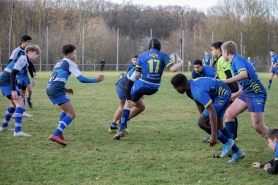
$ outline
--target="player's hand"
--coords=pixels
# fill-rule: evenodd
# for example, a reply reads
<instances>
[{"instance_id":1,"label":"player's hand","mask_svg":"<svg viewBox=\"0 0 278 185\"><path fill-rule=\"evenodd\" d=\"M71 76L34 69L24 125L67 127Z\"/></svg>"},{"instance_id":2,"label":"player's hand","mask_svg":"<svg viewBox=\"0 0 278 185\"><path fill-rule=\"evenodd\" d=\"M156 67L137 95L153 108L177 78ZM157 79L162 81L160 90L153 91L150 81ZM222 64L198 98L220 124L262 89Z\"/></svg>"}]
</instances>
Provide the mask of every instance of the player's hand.
<instances>
[{"instance_id":1,"label":"player's hand","mask_svg":"<svg viewBox=\"0 0 278 185\"><path fill-rule=\"evenodd\" d=\"M265 164L264 169L266 172L270 167L271 169L271 164L270 163L266 163L268 164Z\"/></svg>"},{"instance_id":2,"label":"player's hand","mask_svg":"<svg viewBox=\"0 0 278 185\"><path fill-rule=\"evenodd\" d=\"M236 93L232 93L231 96L231 100L234 101L238 96L238 94Z\"/></svg>"},{"instance_id":3,"label":"player's hand","mask_svg":"<svg viewBox=\"0 0 278 185\"><path fill-rule=\"evenodd\" d=\"M106 78L102 75L100 75L96 77L97 82L100 82L104 80Z\"/></svg>"},{"instance_id":4,"label":"player's hand","mask_svg":"<svg viewBox=\"0 0 278 185\"><path fill-rule=\"evenodd\" d=\"M216 136L210 136L209 143L210 147L214 147L212 146L216 145L217 140Z\"/></svg>"},{"instance_id":5,"label":"player's hand","mask_svg":"<svg viewBox=\"0 0 278 185\"><path fill-rule=\"evenodd\" d=\"M70 94L74 94L74 93L73 89L69 88L67 88L66 91L66 93Z\"/></svg>"},{"instance_id":6,"label":"player's hand","mask_svg":"<svg viewBox=\"0 0 278 185\"><path fill-rule=\"evenodd\" d=\"M36 85L35 79L33 77L32 80L32 84L31 82L32 87Z\"/></svg>"},{"instance_id":7,"label":"player's hand","mask_svg":"<svg viewBox=\"0 0 278 185\"><path fill-rule=\"evenodd\" d=\"M18 96L18 93L16 91L12 91L12 95L11 96L12 100L17 100Z\"/></svg>"},{"instance_id":8,"label":"player's hand","mask_svg":"<svg viewBox=\"0 0 278 185\"><path fill-rule=\"evenodd\" d=\"M253 167L260 168L260 163L258 162L253 162L252 165Z\"/></svg>"},{"instance_id":9,"label":"player's hand","mask_svg":"<svg viewBox=\"0 0 278 185\"><path fill-rule=\"evenodd\" d=\"M144 95L139 99L143 99L142 100L144 99Z\"/></svg>"}]
</instances>

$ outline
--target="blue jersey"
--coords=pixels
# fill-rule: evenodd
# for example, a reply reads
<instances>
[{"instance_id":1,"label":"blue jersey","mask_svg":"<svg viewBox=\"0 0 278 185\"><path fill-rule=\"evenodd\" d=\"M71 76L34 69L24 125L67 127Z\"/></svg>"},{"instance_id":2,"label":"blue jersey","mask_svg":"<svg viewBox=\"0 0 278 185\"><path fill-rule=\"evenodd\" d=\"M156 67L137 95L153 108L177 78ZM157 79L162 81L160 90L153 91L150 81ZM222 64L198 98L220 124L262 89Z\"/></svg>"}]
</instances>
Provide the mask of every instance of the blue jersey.
<instances>
[{"instance_id":1,"label":"blue jersey","mask_svg":"<svg viewBox=\"0 0 278 185\"><path fill-rule=\"evenodd\" d=\"M141 77L142 78L138 79L143 81L145 86L146 86L153 89L158 89L160 86L161 78L165 67L170 68L173 64L173 63L168 55L168 54L159 51L155 49L152 49L152 50L142 53L139 57L136 64L136 68L137 68L141 69Z\"/></svg>"},{"instance_id":2,"label":"blue jersey","mask_svg":"<svg viewBox=\"0 0 278 185\"><path fill-rule=\"evenodd\" d=\"M204 65L210 65L211 56L209 55L204 55L203 60L204 58Z\"/></svg>"},{"instance_id":3,"label":"blue jersey","mask_svg":"<svg viewBox=\"0 0 278 185\"><path fill-rule=\"evenodd\" d=\"M123 78L120 78L117 84L117 87L123 90L125 90L125 86L128 80L131 76L133 73L135 69L135 67L133 64L133 68L130 69L126 74L121 77Z\"/></svg>"},{"instance_id":4,"label":"blue jersey","mask_svg":"<svg viewBox=\"0 0 278 185\"><path fill-rule=\"evenodd\" d=\"M189 80L191 90L190 94L187 94L190 98L199 103L205 108L207 108L208 105L219 96L223 96L227 95L230 96L230 90L227 84L226 85L223 81L216 79L204 77L200 78L194 79L193 80Z\"/></svg>"},{"instance_id":5,"label":"blue jersey","mask_svg":"<svg viewBox=\"0 0 278 185\"><path fill-rule=\"evenodd\" d=\"M278 62L278 56L277 55L273 55L272 57L271 55L271 62L272 66ZM277 65L277 67L278 67L278 66Z\"/></svg>"},{"instance_id":6,"label":"blue jersey","mask_svg":"<svg viewBox=\"0 0 278 185\"><path fill-rule=\"evenodd\" d=\"M260 81L259 77L253 65L244 58L238 54L236 54L233 59L232 62L232 69L234 73L234 77L235 76L242 72L247 72L248 78L240 81L239 82L240 85L243 90L244 93L252 95L258 94L266 91L263 85Z\"/></svg>"},{"instance_id":7,"label":"blue jersey","mask_svg":"<svg viewBox=\"0 0 278 185\"><path fill-rule=\"evenodd\" d=\"M192 79L195 79L201 77L210 77L214 78L216 75L214 68L210 66L203 66L203 71L200 73L196 73L194 69L192 71Z\"/></svg>"},{"instance_id":8,"label":"blue jersey","mask_svg":"<svg viewBox=\"0 0 278 185\"><path fill-rule=\"evenodd\" d=\"M250 62L255 68L255 65L254 60L251 59L246 61Z\"/></svg>"},{"instance_id":9,"label":"blue jersey","mask_svg":"<svg viewBox=\"0 0 278 185\"><path fill-rule=\"evenodd\" d=\"M20 55L20 56L10 62L6 67L0 76L0 86L10 86L11 84L10 78L10 74L13 69L15 69L19 71L19 74L22 71L27 70L27 69L29 65L28 61L28 57L25 55Z\"/></svg>"},{"instance_id":10,"label":"blue jersey","mask_svg":"<svg viewBox=\"0 0 278 185\"><path fill-rule=\"evenodd\" d=\"M136 66L136 64L135 66L132 62L131 65L130 63L126 71L127 72L128 72Z\"/></svg>"},{"instance_id":11,"label":"blue jersey","mask_svg":"<svg viewBox=\"0 0 278 185\"><path fill-rule=\"evenodd\" d=\"M25 50L23 48L19 47L17 47L17 48L13 50L12 54L11 54L9 59L12 60L13 60L22 55L26 55Z\"/></svg>"},{"instance_id":12,"label":"blue jersey","mask_svg":"<svg viewBox=\"0 0 278 185\"><path fill-rule=\"evenodd\" d=\"M278 159L278 142L276 142L276 148L274 154L274 160L277 161Z\"/></svg>"},{"instance_id":13,"label":"blue jersey","mask_svg":"<svg viewBox=\"0 0 278 185\"><path fill-rule=\"evenodd\" d=\"M62 96L66 94L66 83L68 79L68 78L72 73L76 78L81 75L82 75L76 63L70 60L71 59L64 58L56 63L53 69L51 78L50 79L47 85L46 89L47 95L51 98L57 98Z\"/></svg>"}]
</instances>

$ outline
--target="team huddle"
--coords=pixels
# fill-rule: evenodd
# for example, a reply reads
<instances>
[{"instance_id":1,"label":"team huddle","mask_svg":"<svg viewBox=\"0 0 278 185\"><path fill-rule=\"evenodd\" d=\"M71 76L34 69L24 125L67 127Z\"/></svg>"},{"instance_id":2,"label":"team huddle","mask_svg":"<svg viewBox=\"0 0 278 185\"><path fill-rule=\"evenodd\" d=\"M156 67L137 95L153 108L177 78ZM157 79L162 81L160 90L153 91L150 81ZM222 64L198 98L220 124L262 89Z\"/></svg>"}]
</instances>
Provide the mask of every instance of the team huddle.
<instances>
[{"instance_id":1,"label":"team huddle","mask_svg":"<svg viewBox=\"0 0 278 185\"><path fill-rule=\"evenodd\" d=\"M271 130L264 124L264 109L267 97L266 91L258 76L253 64L238 54L236 42L231 41L217 41L211 44L212 54L215 59L213 64L210 58L204 58L204 63L200 60L194 61L194 69L192 72L192 79L188 79L184 74L180 73L172 77L171 82L172 86L179 94L185 94L195 102L200 115L198 122L198 126L211 136L202 140L208 142L210 146L214 146L218 139L222 144L222 150L212 156L223 158L227 156L231 157L228 162L236 162L245 157L245 153L236 144L238 124L237 116L248 109L254 129L268 141L270 146L275 152L274 159L264 164L254 162L253 166L262 168L269 173L274 174L278 173L278 129ZM125 74L121 74L116 83L116 90L119 100L119 106L114 115L111 125L108 130L109 133L114 133L114 139L119 140L129 133L127 126L128 121L142 112L146 108L143 99L144 95L154 95L159 89L163 72L165 67L172 72L178 71L184 63L182 59L176 63L172 61L168 54L161 52L161 42L157 39L151 39L149 43L149 50L139 55L132 55L131 64L128 68ZM31 136L21 130L22 120L25 110L25 92L27 87L30 82L27 72L29 71L33 86L36 72L32 62L38 59L41 52L39 46L30 44L31 40L31 36L23 36L21 40L22 42L16 55L9 62L0 77L0 87L4 96L8 97L10 104L6 111L4 119L0 131L12 131L15 136ZM69 77L72 73L81 83L97 83L102 81L106 78L102 74L94 78L88 78L83 76L76 63L76 47L70 43L62 47L62 51L64 58L58 61L53 68L52 74L46 86L46 93L53 104L59 106L62 110L57 127L50 136L49 139L63 146L67 146L63 133L64 129L70 124L75 117L75 112L69 98L66 94L74 94L73 89L65 87ZM10 128L8 125L12 116L15 120L15 128ZM29 98L27 101L29 106L33 106ZM217 73L213 67L217 63Z\"/></svg>"}]
</instances>

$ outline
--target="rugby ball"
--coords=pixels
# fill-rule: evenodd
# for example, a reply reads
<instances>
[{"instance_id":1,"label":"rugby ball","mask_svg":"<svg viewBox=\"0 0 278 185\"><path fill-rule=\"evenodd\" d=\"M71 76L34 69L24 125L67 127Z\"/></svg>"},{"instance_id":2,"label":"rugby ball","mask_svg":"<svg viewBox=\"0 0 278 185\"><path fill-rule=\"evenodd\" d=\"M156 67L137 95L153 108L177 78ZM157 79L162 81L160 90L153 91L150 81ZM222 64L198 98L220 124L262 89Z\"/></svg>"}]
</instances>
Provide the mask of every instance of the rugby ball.
<instances>
[{"instance_id":1,"label":"rugby ball","mask_svg":"<svg viewBox=\"0 0 278 185\"><path fill-rule=\"evenodd\" d=\"M180 56L176 53L171 53L170 56L171 61L174 63L179 63L181 60Z\"/></svg>"}]
</instances>

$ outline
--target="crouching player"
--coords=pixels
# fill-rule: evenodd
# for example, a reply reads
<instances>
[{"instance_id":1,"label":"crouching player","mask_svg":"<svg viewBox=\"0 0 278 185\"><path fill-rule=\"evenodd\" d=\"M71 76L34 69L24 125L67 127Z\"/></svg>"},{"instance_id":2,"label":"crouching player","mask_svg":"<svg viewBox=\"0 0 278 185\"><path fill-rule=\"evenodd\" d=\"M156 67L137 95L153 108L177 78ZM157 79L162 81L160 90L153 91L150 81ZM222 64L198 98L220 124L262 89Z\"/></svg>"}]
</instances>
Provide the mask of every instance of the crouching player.
<instances>
[{"instance_id":1,"label":"crouching player","mask_svg":"<svg viewBox=\"0 0 278 185\"><path fill-rule=\"evenodd\" d=\"M210 136L209 142L210 146L214 146L216 144L217 138L223 145L222 151L220 157L222 158L227 156L230 150L234 151L232 157L228 162L235 162L244 157L245 156L244 152L237 147L229 132L223 127L223 120L224 114L230 102L231 94L230 90L227 84L219 80L211 78L200 78L193 80L187 80L186 76L182 74L177 74L171 79L171 83L178 93L182 94L186 93L188 97L192 99L196 102L197 108L201 115L199 119L198 124L200 128L207 132Z\"/></svg>"},{"instance_id":2,"label":"crouching player","mask_svg":"<svg viewBox=\"0 0 278 185\"><path fill-rule=\"evenodd\" d=\"M262 168L267 172L270 174L277 174L278 172L278 129L272 129L264 136L267 141L268 141L269 145L268 145L274 152L274 158L267 162L263 164L262 164L258 162L253 162L252 165L253 167Z\"/></svg>"}]
</instances>

